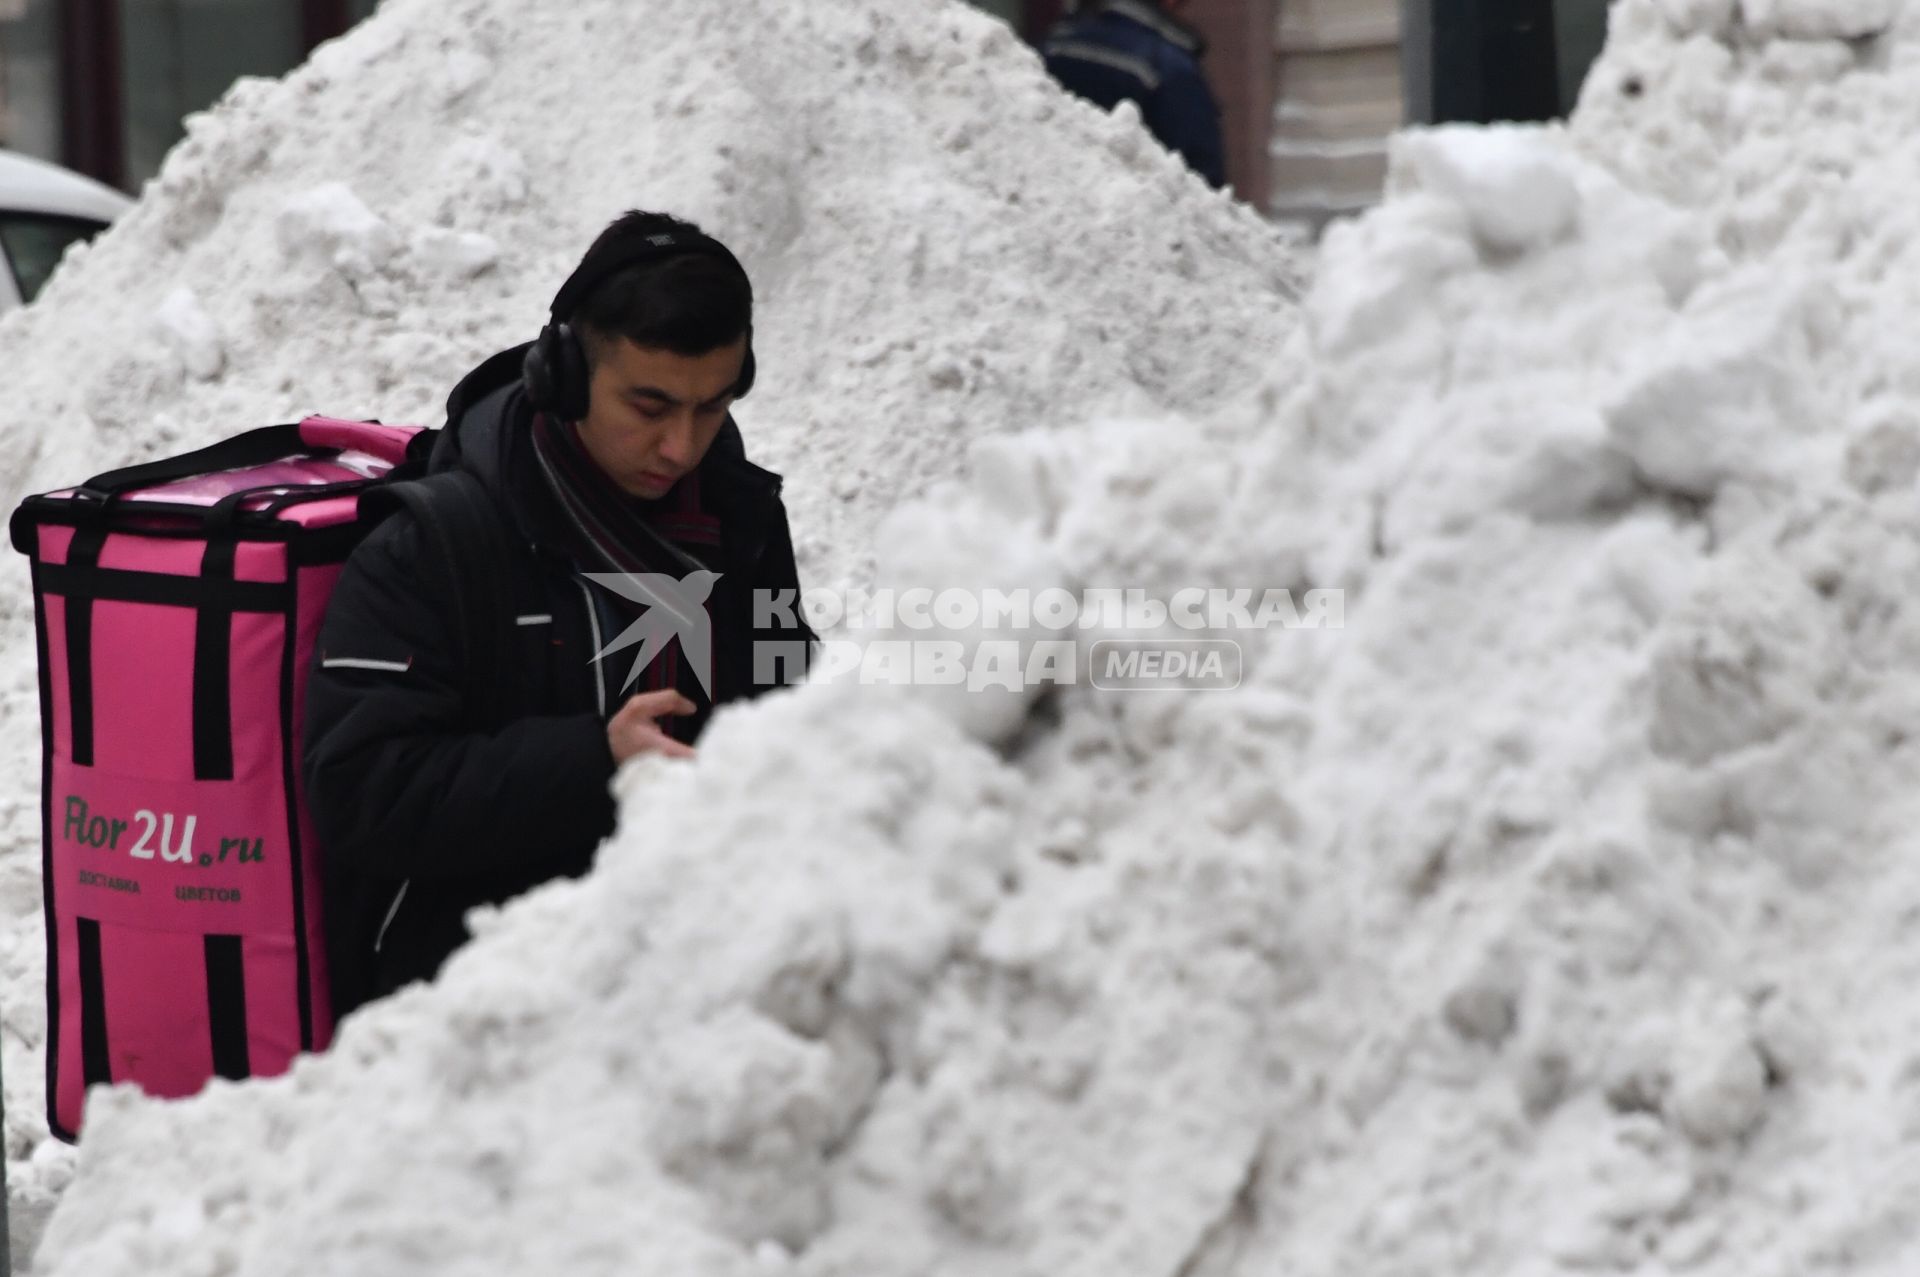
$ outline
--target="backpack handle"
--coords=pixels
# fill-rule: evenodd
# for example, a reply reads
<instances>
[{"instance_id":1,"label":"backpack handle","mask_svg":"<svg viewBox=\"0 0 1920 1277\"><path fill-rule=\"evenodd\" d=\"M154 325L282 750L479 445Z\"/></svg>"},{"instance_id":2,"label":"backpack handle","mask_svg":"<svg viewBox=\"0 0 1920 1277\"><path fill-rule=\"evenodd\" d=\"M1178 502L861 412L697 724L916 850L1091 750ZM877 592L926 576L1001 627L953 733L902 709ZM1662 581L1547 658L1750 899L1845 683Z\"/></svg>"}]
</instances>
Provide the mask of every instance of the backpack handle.
<instances>
[{"instance_id":1,"label":"backpack handle","mask_svg":"<svg viewBox=\"0 0 1920 1277\"><path fill-rule=\"evenodd\" d=\"M379 458L396 467L409 460L411 446L422 431L421 427L387 425L377 421L354 421L310 415L298 424L300 440L309 447L360 451Z\"/></svg>"}]
</instances>

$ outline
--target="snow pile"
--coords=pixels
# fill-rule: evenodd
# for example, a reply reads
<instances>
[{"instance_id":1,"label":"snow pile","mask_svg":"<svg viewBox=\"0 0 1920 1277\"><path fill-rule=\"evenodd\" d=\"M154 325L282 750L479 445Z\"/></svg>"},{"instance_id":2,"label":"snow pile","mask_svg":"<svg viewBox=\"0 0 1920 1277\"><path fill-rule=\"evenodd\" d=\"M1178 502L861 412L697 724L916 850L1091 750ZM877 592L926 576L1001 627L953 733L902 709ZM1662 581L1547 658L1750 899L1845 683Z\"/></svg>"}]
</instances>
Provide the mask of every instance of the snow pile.
<instances>
[{"instance_id":1,"label":"snow pile","mask_svg":"<svg viewBox=\"0 0 1920 1277\"><path fill-rule=\"evenodd\" d=\"M823 586L865 571L874 519L930 480L957 472L970 439L1076 412L1200 407L1260 376L1292 321L1271 302L1298 281L1278 235L1227 199L1203 200L1133 120L1102 116L1059 94L1006 26L957 4L778 6L427 4L415 0L325 46L283 82L243 80L217 109L191 119L187 137L116 232L67 264L41 304L0 321L8 394L0 416L12 498L87 471L320 409L437 424L448 388L482 356L536 334L553 293L595 233L628 207L664 209L695 219L737 251L756 281L766 393L743 404L740 416L754 458L786 473L804 514L803 569Z\"/></svg>"},{"instance_id":2,"label":"snow pile","mask_svg":"<svg viewBox=\"0 0 1920 1277\"><path fill-rule=\"evenodd\" d=\"M1308 833L1282 855L1315 892L1306 907L1341 943L1314 963L1324 989L1286 1055L1315 1078L1312 1119L1272 1118L1261 1182L1240 1210L1249 1225L1213 1273L1906 1273L1920 1228L1909 1156L1919 1035L1908 986L1917 959L1914 753L1920 557L1914 364L1900 337L1920 318L1913 155L1920 26L1875 4L1683 5L1621 0L1610 45L1569 131L1438 131L1399 140L1392 202L1327 241L1309 308L1313 388L1297 411L1330 462L1318 509L1371 537L1370 561L1351 566L1347 639L1301 688L1314 728L1275 762Z\"/></svg>"},{"instance_id":3,"label":"snow pile","mask_svg":"<svg viewBox=\"0 0 1920 1277\"><path fill-rule=\"evenodd\" d=\"M627 207L662 208L696 219L735 248L757 281L761 387L739 412L752 455L785 473L804 581L826 586L866 574L876 519L934 479L960 471L969 441L1083 412L1156 412L1215 403L1261 376L1296 319L1277 299L1294 291L1298 267L1248 209L1195 193L1190 177L1128 120L1107 118L1058 94L1004 26L958 4L540 5L474 3L394 3L281 83L243 82L217 110L199 117L135 211L98 244L70 259L38 304L0 320L0 453L7 457L5 499L309 411L436 423L446 391L478 358L537 333L551 295L595 232ZM0 971L6 976L8 1154L17 1162L43 1141L39 1043L43 1040L35 698L25 576L16 558L4 608L0 758L18 783L0 794ZM61 1150L44 1150L52 1165L14 1168L13 1185L33 1198L60 1174Z\"/></svg>"},{"instance_id":4,"label":"snow pile","mask_svg":"<svg viewBox=\"0 0 1920 1277\"><path fill-rule=\"evenodd\" d=\"M1920 396L1900 338L1920 316L1912 155L1920 23L1879 2L1619 0L1614 41L1570 130L1442 130L1400 139L1390 202L1327 238L1301 332L1222 365L1232 328L1153 352L1164 370L1207 369L1217 401L1086 413L1036 387L1035 433L975 440L969 475L877 525L881 580L1344 588L1346 629L1242 632L1248 679L1236 695L1129 696L1076 689L979 716L953 698L821 685L717 719L698 764L627 772L624 827L590 882L558 885L498 914L440 982L354 1019L337 1050L282 1081L163 1106L108 1093L43 1257L54 1274L462 1272L1145 1275L1695 1273L1726 1277L1907 1271L1920 1190L1906 1146L1920 1121L1915 746L1920 736ZM1015 272L954 247L929 207L925 247L977 268L940 295L989 324ZM1140 354L1158 300L1073 332L1088 359L1112 342ZM911 381L825 353L806 365L887 396ZM1031 68L992 51L960 67L1009 92ZM951 78L899 84L893 115L916 120ZM1030 202L1058 198L1052 151L1036 144ZM770 23L886 24L860 4L797 20ZM794 243L838 243L811 212L786 223ZM1284 287L1243 303L1285 332ZM788 446L846 453L837 423ZM1176 185L1170 217L1198 218L1206 198ZM1056 297L1032 297L1018 319L1046 330ZM791 332L796 349L832 352L837 331ZM348 232L334 251L355 269L369 251ZM330 198L313 223L356 225Z\"/></svg>"}]
</instances>

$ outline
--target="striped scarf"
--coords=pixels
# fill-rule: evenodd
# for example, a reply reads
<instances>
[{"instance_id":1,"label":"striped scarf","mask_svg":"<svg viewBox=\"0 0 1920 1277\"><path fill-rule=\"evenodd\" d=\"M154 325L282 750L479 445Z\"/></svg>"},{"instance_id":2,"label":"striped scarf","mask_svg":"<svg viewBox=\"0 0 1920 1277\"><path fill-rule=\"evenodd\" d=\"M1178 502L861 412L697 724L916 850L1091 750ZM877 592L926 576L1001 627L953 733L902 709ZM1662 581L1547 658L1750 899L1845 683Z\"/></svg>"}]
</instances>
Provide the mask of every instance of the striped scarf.
<instances>
[{"instance_id":1,"label":"striped scarf","mask_svg":"<svg viewBox=\"0 0 1920 1277\"><path fill-rule=\"evenodd\" d=\"M698 469L684 477L660 499L649 501L630 496L609 479L580 444L576 428L540 413L534 417L532 436L537 462L566 517L573 557L583 571L626 573L663 573L679 578L700 567L716 567L723 536L719 519L702 508ZM705 698L681 657L677 637L647 666L634 692L677 688L697 704ZM646 611L643 604L603 591L626 621L636 620ZM606 663L624 671L623 653L615 653ZM624 681L624 672L610 680L616 690Z\"/></svg>"}]
</instances>

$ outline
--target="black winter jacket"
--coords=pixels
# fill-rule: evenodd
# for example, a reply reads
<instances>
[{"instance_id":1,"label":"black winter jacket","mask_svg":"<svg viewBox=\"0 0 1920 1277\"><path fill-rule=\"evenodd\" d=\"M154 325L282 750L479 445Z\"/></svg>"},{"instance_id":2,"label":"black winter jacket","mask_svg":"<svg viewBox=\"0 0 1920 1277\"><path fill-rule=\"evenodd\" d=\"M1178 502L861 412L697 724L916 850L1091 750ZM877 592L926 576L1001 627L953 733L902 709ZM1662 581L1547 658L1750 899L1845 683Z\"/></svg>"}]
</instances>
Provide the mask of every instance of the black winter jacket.
<instances>
[{"instance_id":1,"label":"black winter jacket","mask_svg":"<svg viewBox=\"0 0 1920 1277\"><path fill-rule=\"evenodd\" d=\"M584 580L559 547L561 511L533 460L530 410L517 381L522 347L491 358L456 388L430 467L469 469L497 500L511 552L498 577L511 603L496 623L513 626L511 668L500 670L494 722L469 697L468 644L455 632L453 587L423 531L404 512L390 517L352 553L326 611L309 683L304 734L307 799L326 858L328 955L337 1013L433 973L467 935L463 916L474 906L500 902L556 877L582 875L615 821L609 783L615 769L604 726L620 704L629 662L616 656L596 666L591 659L620 623L600 588ZM754 664L755 640L811 642L804 628L753 631L752 592L799 589L779 477L748 462L731 420L700 467L703 505L722 522L721 576L708 600L714 638L714 704L759 694L778 684ZM713 707L696 696L700 712L685 724L696 735Z\"/></svg>"}]
</instances>

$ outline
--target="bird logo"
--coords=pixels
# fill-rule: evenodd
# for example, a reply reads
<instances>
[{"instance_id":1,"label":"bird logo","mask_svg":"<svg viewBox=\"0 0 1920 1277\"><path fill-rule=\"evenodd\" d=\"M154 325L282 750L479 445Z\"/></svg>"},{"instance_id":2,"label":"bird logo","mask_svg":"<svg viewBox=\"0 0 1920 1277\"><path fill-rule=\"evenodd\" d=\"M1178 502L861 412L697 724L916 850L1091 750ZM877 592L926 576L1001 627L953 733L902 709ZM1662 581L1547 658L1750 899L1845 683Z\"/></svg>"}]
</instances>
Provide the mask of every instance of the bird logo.
<instances>
[{"instance_id":1,"label":"bird logo","mask_svg":"<svg viewBox=\"0 0 1920 1277\"><path fill-rule=\"evenodd\" d=\"M628 600L645 605L644 614L592 657L595 664L614 653L637 644L639 649L622 691L634 685L654 659L677 637L703 692L711 699L711 624L705 604L721 574L703 568L678 579L665 573L585 573L586 578Z\"/></svg>"}]
</instances>

